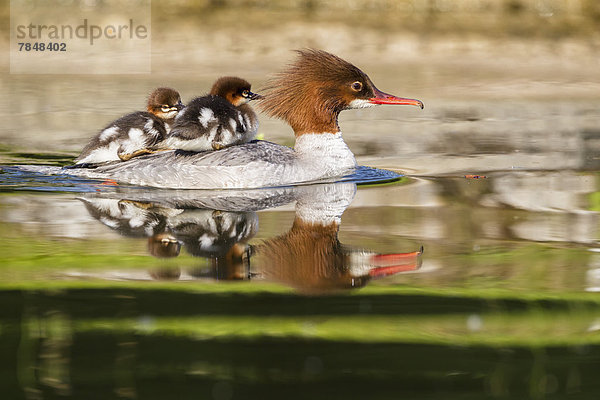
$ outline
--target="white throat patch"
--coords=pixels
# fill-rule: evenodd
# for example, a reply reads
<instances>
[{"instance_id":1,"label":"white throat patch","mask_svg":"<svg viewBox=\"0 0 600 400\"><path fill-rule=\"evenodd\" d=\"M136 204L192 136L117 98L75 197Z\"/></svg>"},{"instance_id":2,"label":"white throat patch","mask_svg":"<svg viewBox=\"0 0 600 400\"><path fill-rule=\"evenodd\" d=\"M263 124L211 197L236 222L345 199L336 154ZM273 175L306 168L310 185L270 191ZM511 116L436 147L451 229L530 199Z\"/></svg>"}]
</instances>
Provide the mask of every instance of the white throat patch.
<instances>
[{"instance_id":1,"label":"white throat patch","mask_svg":"<svg viewBox=\"0 0 600 400\"><path fill-rule=\"evenodd\" d=\"M362 99L354 99L356 100L352 100L348 105L349 110L350 109L367 108L376 106L377 105L372 103L368 100Z\"/></svg>"}]
</instances>

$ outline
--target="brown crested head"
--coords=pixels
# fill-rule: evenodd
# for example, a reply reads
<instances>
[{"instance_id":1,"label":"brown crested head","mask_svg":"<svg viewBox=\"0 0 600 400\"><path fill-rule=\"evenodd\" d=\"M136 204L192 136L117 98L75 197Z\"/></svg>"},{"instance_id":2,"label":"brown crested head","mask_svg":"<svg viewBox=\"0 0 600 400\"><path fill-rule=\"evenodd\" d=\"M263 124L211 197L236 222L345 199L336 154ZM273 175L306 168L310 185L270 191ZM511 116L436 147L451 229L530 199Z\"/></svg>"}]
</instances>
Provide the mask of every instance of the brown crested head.
<instances>
[{"instance_id":1,"label":"brown crested head","mask_svg":"<svg viewBox=\"0 0 600 400\"><path fill-rule=\"evenodd\" d=\"M379 91L367 75L354 65L328 52L314 49L297 50L298 56L297 60L269 81L259 105L262 110L271 116L282 119L289 123L297 136L304 133L333 133L340 130L337 122L339 113L344 109L368 107L378 104L410 104L422 107L422 103L417 100L400 98Z\"/></svg>"},{"instance_id":2,"label":"brown crested head","mask_svg":"<svg viewBox=\"0 0 600 400\"><path fill-rule=\"evenodd\" d=\"M218 79L213 85L210 92L210 95L219 96L224 98L236 107L246 103L251 100L260 98L263 96L251 92L251 84L242 78L227 76Z\"/></svg>"},{"instance_id":3,"label":"brown crested head","mask_svg":"<svg viewBox=\"0 0 600 400\"><path fill-rule=\"evenodd\" d=\"M171 88L162 87L156 89L149 95L147 103L147 111L161 118L166 120L174 118L178 111L182 109L184 106L181 101L180 94L175 90Z\"/></svg>"}]
</instances>

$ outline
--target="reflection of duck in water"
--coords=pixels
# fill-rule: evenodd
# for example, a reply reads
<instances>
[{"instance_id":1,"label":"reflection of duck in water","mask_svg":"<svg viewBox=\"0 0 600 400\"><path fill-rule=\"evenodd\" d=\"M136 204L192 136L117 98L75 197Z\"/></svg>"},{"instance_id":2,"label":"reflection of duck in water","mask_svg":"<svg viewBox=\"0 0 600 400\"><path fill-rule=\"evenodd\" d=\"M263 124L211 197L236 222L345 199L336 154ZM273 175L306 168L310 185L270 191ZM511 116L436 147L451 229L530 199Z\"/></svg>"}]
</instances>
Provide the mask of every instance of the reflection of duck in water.
<instances>
[{"instance_id":1,"label":"reflection of duck in water","mask_svg":"<svg viewBox=\"0 0 600 400\"><path fill-rule=\"evenodd\" d=\"M213 260L208 271L204 271L200 276L211 276L218 279L242 279L248 277L277 282L293 287L305 293L322 293L338 290L363 287L372 279L409 271L417 270L420 266L422 250L410 253L388 254L380 254L372 251L345 246L339 242L338 235L342 214L353 198L356 186L352 183L323 185L295 188L296 206L296 217L290 231L277 237L266 239L257 245L229 247L229 252Z\"/></svg>"},{"instance_id":2,"label":"reflection of duck in water","mask_svg":"<svg viewBox=\"0 0 600 400\"><path fill-rule=\"evenodd\" d=\"M420 257L422 250L410 253L390 254L378 254L370 251L351 248L340 243L338 239L339 226L334 223L327 225L309 223L296 218L290 231L276 238L268 240L254 249L257 257L262 261L261 275L267 280L279 282L307 293L320 293L337 290L363 287L372 279L392 275L397 273L416 270L420 267Z\"/></svg>"},{"instance_id":3,"label":"reflection of duck in water","mask_svg":"<svg viewBox=\"0 0 600 400\"><path fill-rule=\"evenodd\" d=\"M129 227L133 220L135 225L147 220L148 227L139 231L151 237L157 249L152 255L169 254L169 247L179 243L192 255L209 259L208 268L194 269L189 272L193 278L209 277L221 280L232 280L252 278L277 282L293 287L305 293L323 293L331 291L362 287L372 279L419 269L422 250L408 253L382 254L367 250L352 248L339 243L338 235L342 214L354 197L356 186L353 182L290 188L281 195L288 200L291 192L296 200L296 217L290 230L284 234L255 245L247 245L248 240L256 234L258 227L258 217L254 211L219 211L193 208L194 199L179 199L175 203L186 204L186 209L170 208L165 205L153 204L145 201L101 200L95 208L85 204L95 217L107 225L124 232L130 232ZM222 207L226 205L225 198L216 196L215 202ZM261 194L272 201L272 192L264 189ZM165 279L164 273L152 272L155 279ZM166 278L172 279L179 276L168 272ZM232 205L237 208L237 197L234 196ZM107 201L114 201L117 205L107 206ZM155 228L157 220L163 221L159 228ZM205 199L202 203L204 207L209 201ZM151 217L152 212L160 215Z\"/></svg>"},{"instance_id":4,"label":"reflection of duck in water","mask_svg":"<svg viewBox=\"0 0 600 400\"><path fill-rule=\"evenodd\" d=\"M139 155L151 153L151 148L164 140L177 113L184 107L181 102L179 93L171 88L158 88L149 95L147 105L147 112L140 111L128 114L112 122L92 139L75 161L75 167L88 167L115 161L125 161Z\"/></svg>"},{"instance_id":5,"label":"reflection of duck in water","mask_svg":"<svg viewBox=\"0 0 600 400\"><path fill-rule=\"evenodd\" d=\"M342 214L354 197L355 185L349 183L341 184L312 186L298 189L296 207L296 217L291 229L286 233L278 237L266 240L261 244L254 246L253 252L260 269L259 274L267 280L279 282L307 293L321 293L337 290L363 287L372 279L392 275L397 273L416 270L420 267L420 257L423 250L409 253L381 254L368 250L352 248L339 243L338 235Z\"/></svg>"}]
</instances>

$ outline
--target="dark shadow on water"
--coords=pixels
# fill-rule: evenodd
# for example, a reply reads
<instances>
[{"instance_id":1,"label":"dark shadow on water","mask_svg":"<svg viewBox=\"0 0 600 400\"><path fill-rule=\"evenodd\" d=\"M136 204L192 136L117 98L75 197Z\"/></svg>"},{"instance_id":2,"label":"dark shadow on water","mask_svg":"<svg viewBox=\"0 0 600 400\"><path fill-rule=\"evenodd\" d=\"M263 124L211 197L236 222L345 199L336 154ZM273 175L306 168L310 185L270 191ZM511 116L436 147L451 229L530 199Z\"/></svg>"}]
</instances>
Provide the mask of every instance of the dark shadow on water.
<instances>
[{"instance_id":1,"label":"dark shadow on water","mask_svg":"<svg viewBox=\"0 0 600 400\"><path fill-rule=\"evenodd\" d=\"M253 339L231 337L207 338L184 335L166 335L158 331L141 334L111 329L81 330L73 329L77 322L95 318L111 318L218 314L227 315L316 315L359 312L361 300L371 302L371 314L478 312L503 307L518 309L523 304L513 303L483 304L478 300L407 296L346 296L306 298L285 294L233 295L174 293L146 290L69 290L62 292L42 292L9 291L1 293L0 336L0 383L4 398L25 399L35 392L43 398L87 399L126 398L153 399L176 398L296 398L337 399L358 398L383 399L404 397L434 399L529 398L559 399L568 394L569 398L584 399L589 393L600 389L597 377L597 361L600 356L600 345L535 347L511 346L462 346L427 344L359 341L332 341L307 337L273 337L262 335ZM530 304L536 307L561 308L562 303Z\"/></svg>"},{"instance_id":2,"label":"dark shadow on water","mask_svg":"<svg viewBox=\"0 0 600 400\"><path fill-rule=\"evenodd\" d=\"M119 398L162 399L168 398L189 399L205 398L328 399L367 398L372 399L407 398L432 399L533 398L556 399L563 398L588 399L590 392L598 391L597 360L600 355L600 346L536 348L493 348L394 343L363 343L290 338L230 339L208 339L157 335L140 335L102 331L71 333L67 343L51 343L45 338L23 338L20 325L14 325L0 332L0 347L5 357L0 369L0 382L5 398L22 399L34 392L44 398L91 399Z\"/></svg>"},{"instance_id":3,"label":"dark shadow on water","mask_svg":"<svg viewBox=\"0 0 600 400\"><path fill-rule=\"evenodd\" d=\"M24 301L41 313L59 310L72 318L134 318L149 315L160 317L225 316L355 316L366 315L371 316L479 314L492 312L515 313L534 310L555 311L568 311L576 307L579 311L597 309L597 301L553 299L536 300L516 299L491 299L457 296L398 294L341 294L321 296L299 296L293 293L275 293L264 291L249 293L230 292L216 293L198 293L164 289L152 289L143 286L139 290L131 289L72 289L56 291L4 291L0 293L1 303L6 306L0 311L0 318L11 319L20 317L14 313Z\"/></svg>"}]
</instances>

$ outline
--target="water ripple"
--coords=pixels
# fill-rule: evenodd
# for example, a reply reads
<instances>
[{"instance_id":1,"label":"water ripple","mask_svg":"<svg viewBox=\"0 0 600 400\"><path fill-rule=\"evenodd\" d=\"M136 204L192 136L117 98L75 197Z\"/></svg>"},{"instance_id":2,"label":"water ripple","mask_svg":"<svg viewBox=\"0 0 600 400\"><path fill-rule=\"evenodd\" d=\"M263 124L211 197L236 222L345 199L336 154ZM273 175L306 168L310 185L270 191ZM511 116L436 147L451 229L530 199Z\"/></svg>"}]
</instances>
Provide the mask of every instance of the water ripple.
<instances>
[{"instance_id":1,"label":"water ripple","mask_svg":"<svg viewBox=\"0 0 600 400\"><path fill-rule=\"evenodd\" d=\"M53 174L38 172L29 168L14 166L0 166L0 192L27 191L52 192L87 192L108 191L113 190L118 185L112 181L104 181L71 176L63 173ZM353 173L344 176L340 179L330 179L318 181L313 183L352 182L360 185L389 183L401 179L402 175L392 171L363 166L358 166ZM143 188L145 191L149 188Z\"/></svg>"}]
</instances>

